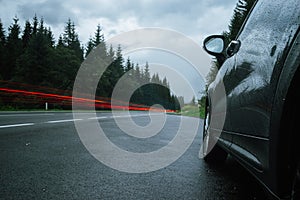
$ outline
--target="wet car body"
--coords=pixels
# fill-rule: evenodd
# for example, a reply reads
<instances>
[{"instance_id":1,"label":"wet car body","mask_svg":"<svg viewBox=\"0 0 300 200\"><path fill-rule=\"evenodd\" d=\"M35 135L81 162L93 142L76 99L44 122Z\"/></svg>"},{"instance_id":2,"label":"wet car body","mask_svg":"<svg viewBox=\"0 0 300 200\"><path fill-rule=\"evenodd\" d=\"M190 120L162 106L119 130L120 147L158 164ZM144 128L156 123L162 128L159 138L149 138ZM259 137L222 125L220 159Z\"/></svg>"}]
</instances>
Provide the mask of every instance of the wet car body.
<instances>
[{"instance_id":1,"label":"wet car body","mask_svg":"<svg viewBox=\"0 0 300 200\"><path fill-rule=\"evenodd\" d=\"M297 127L297 116L300 110L299 102L300 56L300 37L299 33L300 13L300 0L279 1L281 0L258 0L246 20L236 40L221 52L214 52L204 47L209 53L219 58L225 55L226 59L220 68L214 82L209 86L207 99L209 118L206 122L207 128L204 132L204 136L208 134L206 130L219 130L222 134L216 137L218 149L220 147L235 158L258 179L273 196L282 199L295 198L292 194L298 183L296 174L299 169L299 144L300 132ZM212 122L219 120L216 113L211 113L211 108L216 107L226 101L225 121L221 128ZM218 88L224 85L226 95L216 95ZM211 36L211 38L223 38L220 36ZM213 101L212 96L219 96ZM221 156L216 154L212 156Z\"/></svg>"}]
</instances>

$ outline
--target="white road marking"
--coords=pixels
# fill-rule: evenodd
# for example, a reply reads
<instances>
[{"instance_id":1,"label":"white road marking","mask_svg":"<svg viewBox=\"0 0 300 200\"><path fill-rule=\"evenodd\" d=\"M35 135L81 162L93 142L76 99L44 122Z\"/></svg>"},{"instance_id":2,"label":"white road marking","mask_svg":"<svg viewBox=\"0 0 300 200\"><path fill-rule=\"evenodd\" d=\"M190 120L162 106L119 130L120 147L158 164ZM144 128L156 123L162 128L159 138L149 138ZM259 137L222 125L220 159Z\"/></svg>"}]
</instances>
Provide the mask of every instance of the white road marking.
<instances>
[{"instance_id":1,"label":"white road marking","mask_svg":"<svg viewBox=\"0 0 300 200\"><path fill-rule=\"evenodd\" d=\"M3 115L5 114L0 114L0 117L20 117L25 116L23 117L34 116L52 116L55 114L11 114Z\"/></svg>"},{"instance_id":2,"label":"white road marking","mask_svg":"<svg viewBox=\"0 0 300 200\"><path fill-rule=\"evenodd\" d=\"M120 118L124 118L133 117L137 117L150 116L148 115L145 114L141 115L120 115L106 116L96 117L88 118L89 120L100 119L105 119ZM155 113L154 115L156 115Z\"/></svg>"},{"instance_id":3,"label":"white road marking","mask_svg":"<svg viewBox=\"0 0 300 200\"><path fill-rule=\"evenodd\" d=\"M108 116L104 116L88 118L90 120L97 119L95 120L105 119L120 118L137 117L144 117L152 115L160 115L158 114L137 114L135 115L126 115ZM0 129L3 128L9 128L16 127L29 126L36 125L36 123L24 123L20 124L2 125L0 125ZM47 123L51 124L58 123L72 122L84 120L82 119L66 119L64 120L58 120L43 122L42 123ZM14 114L12 115L0 115L1 116L27 116L44 115L55 115L53 114ZM41 123L37 123L40 124L42 124Z\"/></svg>"},{"instance_id":4,"label":"white road marking","mask_svg":"<svg viewBox=\"0 0 300 200\"><path fill-rule=\"evenodd\" d=\"M83 120L84 119L69 119L65 120L59 120L44 122L47 123L58 123L71 122Z\"/></svg>"},{"instance_id":5,"label":"white road marking","mask_svg":"<svg viewBox=\"0 0 300 200\"><path fill-rule=\"evenodd\" d=\"M18 127L27 126L31 126L35 124L33 123L25 123L23 124L19 124L5 125L1 125L0 128L5 128Z\"/></svg>"},{"instance_id":6,"label":"white road marking","mask_svg":"<svg viewBox=\"0 0 300 200\"><path fill-rule=\"evenodd\" d=\"M110 117L91 117L93 118L89 118L87 119L92 120L97 119L95 120L100 119L106 119Z\"/></svg>"},{"instance_id":7,"label":"white road marking","mask_svg":"<svg viewBox=\"0 0 300 200\"><path fill-rule=\"evenodd\" d=\"M121 115L111 116L111 118L127 117L143 117L150 116L161 115L161 113L152 113L150 114L140 114L126 115Z\"/></svg>"}]
</instances>

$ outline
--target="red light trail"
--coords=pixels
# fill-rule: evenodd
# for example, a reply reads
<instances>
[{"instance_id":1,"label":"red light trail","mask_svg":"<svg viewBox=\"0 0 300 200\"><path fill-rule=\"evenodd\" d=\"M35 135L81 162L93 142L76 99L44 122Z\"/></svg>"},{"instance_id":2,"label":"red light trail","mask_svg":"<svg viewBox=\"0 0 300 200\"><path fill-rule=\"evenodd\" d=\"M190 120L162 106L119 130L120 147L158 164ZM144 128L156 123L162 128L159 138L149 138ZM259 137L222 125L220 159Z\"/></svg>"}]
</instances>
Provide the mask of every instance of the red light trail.
<instances>
[{"instance_id":1,"label":"red light trail","mask_svg":"<svg viewBox=\"0 0 300 200\"><path fill-rule=\"evenodd\" d=\"M128 104L121 101L117 101L119 105L112 105L110 99L106 98L100 98L105 100L83 98L75 97L64 95L54 94L41 92L29 91L17 89L4 88L0 88L0 92L2 92L8 94L15 95L19 98L21 98L17 100L22 103L39 103L43 102L54 103L61 103L61 104L70 106L72 105L72 101L76 103L76 105L81 105L86 108L88 107L90 108L94 107L96 108L109 109L132 110L145 111L149 111L150 107L142 105L135 104L131 104L128 106L124 106ZM164 112L165 110L158 108L151 108L152 111L162 112L163 111ZM166 110L166 112L175 112L171 110L170 110ZM8 96L6 100L10 100ZM40 99L35 99L37 98L42 98ZM114 102L116 102L115 99Z\"/></svg>"}]
</instances>

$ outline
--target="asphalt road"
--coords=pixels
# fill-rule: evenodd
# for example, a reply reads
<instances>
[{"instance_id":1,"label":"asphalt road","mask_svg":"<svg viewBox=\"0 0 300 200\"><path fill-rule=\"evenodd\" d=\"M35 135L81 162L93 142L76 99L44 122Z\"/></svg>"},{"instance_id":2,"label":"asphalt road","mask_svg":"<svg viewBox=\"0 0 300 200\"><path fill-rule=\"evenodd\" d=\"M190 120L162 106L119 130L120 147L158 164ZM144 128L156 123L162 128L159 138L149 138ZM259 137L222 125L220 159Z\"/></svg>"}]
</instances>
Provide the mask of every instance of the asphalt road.
<instances>
[{"instance_id":1,"label":"asphalt road","mask_svg":"<svg viewBox=\"0 0 300 200\"><path fill-rule=\"evenodd\" d=\"M200 130L190 148L176 161L163 169L146 173L127 173L118 171L103 164L93 157L82 144L75 128L72 113L64 112L28 112L24 113L16 112L5 113L0 114L0 199L136 199L231 199L265 199L264 192L259 185L236 161L229 157L223 166L210 166L198 157L201 141ZM180 121L180 116L168 115L166 124L159 134L147 139L138 139L125 135L117 126L111 113L105 112L97 114L99 123L112 142L124 149L135 152L144 152L153 151L166 145L173 138ZM133 112L133 120L141 126L145 126L150 122L147 113ZM82 122L91 123L83 117Z\"/></svg>"}]
</instances>

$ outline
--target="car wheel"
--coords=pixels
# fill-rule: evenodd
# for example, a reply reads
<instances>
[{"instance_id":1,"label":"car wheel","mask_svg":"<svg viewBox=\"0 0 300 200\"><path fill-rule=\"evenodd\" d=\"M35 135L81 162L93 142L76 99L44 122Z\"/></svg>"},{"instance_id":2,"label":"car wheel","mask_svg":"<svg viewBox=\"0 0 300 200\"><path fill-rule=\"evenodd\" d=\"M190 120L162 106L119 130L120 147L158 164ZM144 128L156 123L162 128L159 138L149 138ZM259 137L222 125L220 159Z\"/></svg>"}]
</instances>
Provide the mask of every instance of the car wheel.
<instances>
[{"instance_id":1,"label":"car wheel","mask_svg":"<svg viewBox=\"0 0 300 200\"><path fill-rule=\"evenodd\" d=\"M289 199L294 200L300 200L300 153L299 142L300 136L296 130L298 130L299 122L298 117L300 110L299 102L300 98L300 94L297 92L299 87L300 73L298 72L291 85L289 91L286 101L286 108L284 111L282 118L285 119L283 126L283 131L289 133L289 138L285 141L287 144L285 149L288 151L283 155L288 155L284 161L290 165L286 165L284 169L289 170L286 174L288 178L286 181L289 186Z\"/></svg>"},{"instance_id":2,"label":"car wheel","mask_svg":"<svg viewBox=\"0 0 300 200\"><path fill-rule=\"evenodd\" d=\"M221 163L225 161L227 157L228 153L216 144L216 142L212 136L211 138L210 131L210 119L211 121L210 112L210 108L208 103L206 103L205 116L203 128L203 137L202 152L204 160L208 163Z\"/></svg>"},{"instance_id":3,"label":"car wheel","mask_svg":"<svg viewBox=\"0 0 300 200\"><path fill-rule=\"evenodd\" d=\"M294 154L293 156L295 161L293 162L295 167L293 175L292 189L291 198L293 200L299 200L300 198L300 150L298 146L298 145L293 144L294 148L293 150ZM300 107L298 106L292 106L293 111L292 112L292 119L290 120L291 126L291 131L296 130L297 130L298 122L298 115L300 111ZM298 93L297 92L298 96L295 96L294 99L297 99L297 103L300 98ZM297 136L292 138L296 140L297 141L299 141L299 136Z\"/></svg>"}]
</instances>

